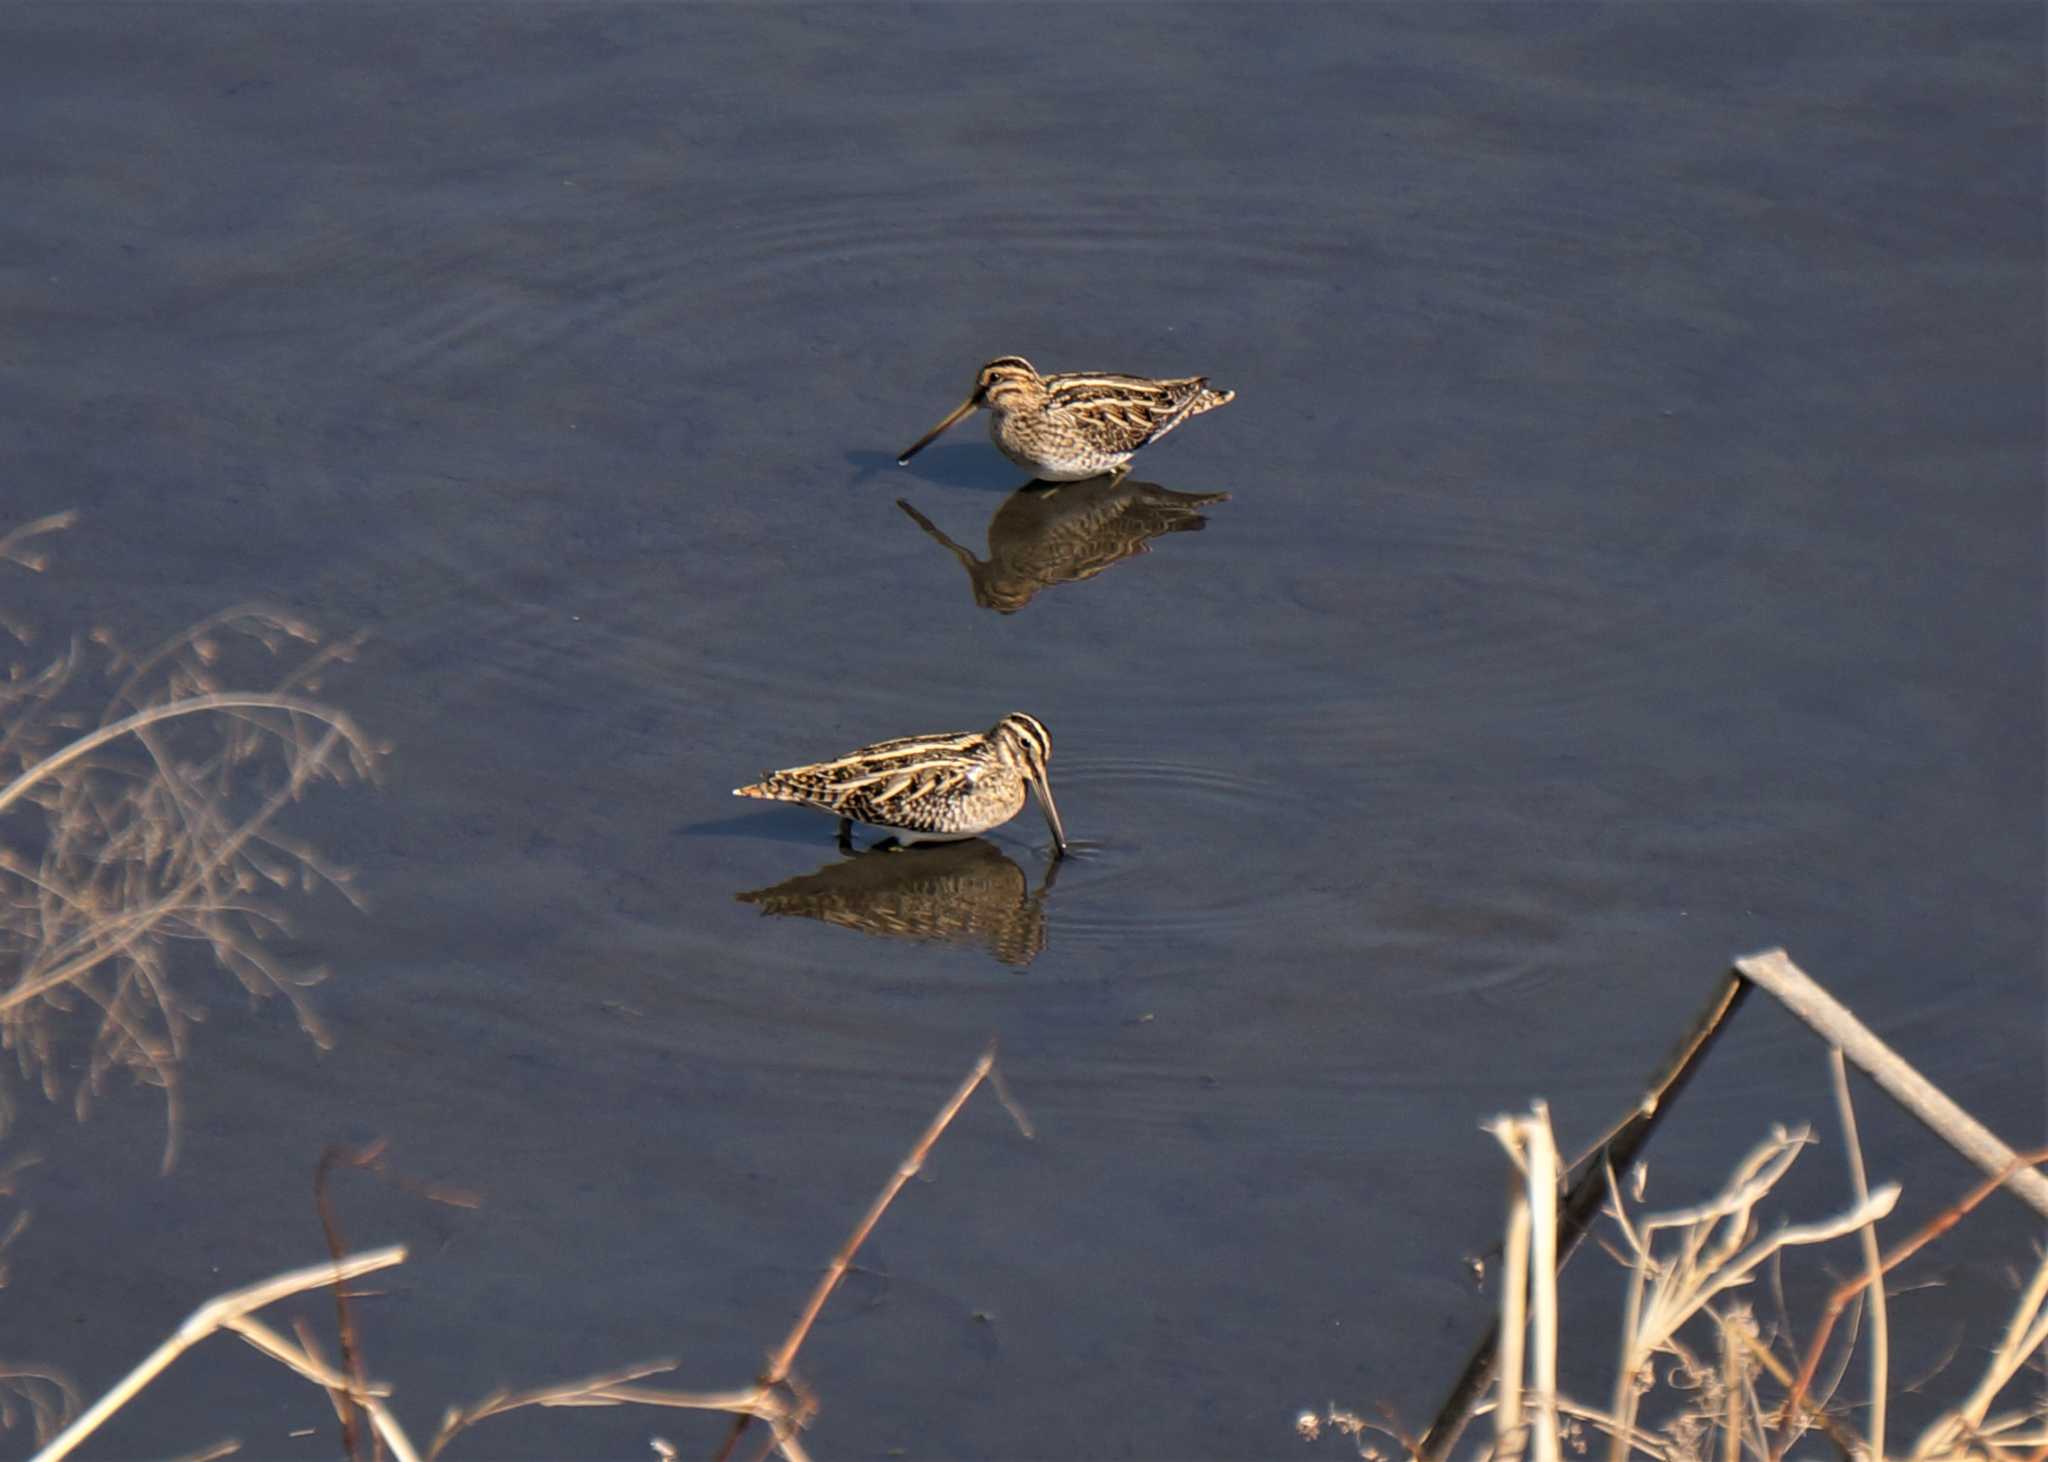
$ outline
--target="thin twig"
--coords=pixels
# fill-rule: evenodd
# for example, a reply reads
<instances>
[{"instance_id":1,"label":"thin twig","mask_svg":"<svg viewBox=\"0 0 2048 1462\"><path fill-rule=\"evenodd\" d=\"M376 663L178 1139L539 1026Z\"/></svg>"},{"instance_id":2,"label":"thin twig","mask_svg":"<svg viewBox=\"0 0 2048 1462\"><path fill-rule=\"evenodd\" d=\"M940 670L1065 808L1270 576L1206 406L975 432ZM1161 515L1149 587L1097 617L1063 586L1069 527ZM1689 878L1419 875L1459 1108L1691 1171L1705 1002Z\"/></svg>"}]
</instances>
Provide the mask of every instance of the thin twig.
<instances>
[{"instance_id":1,"label":"thin twig","mask_svg":"<svg viewBox=\"0 0 2048 1462\"><path fill-rule=\"evenodd\" d=\"M1868 1284L1871 1350L1870 1363L1870 1415L1866 1441L1869 1458L1885 1458L1889 1360L1889 1330L1881 1253L1874 1224L1858 1231ZM1846 1155L1854 1194L1859 1202L1868 1200L1869 1189L1843 1053L1839 1047L1830 1047L1830 1074L1844 1133Z\"/></svg>"},{"instance_id":2,"label":"thin twig","mask_svg":"<svg viewBox=\"0 0 2048 1462\"><path fill-rule=\"evenodd\" d=\"M772 1353L762 1379L766 1385L783 1381L822 1309L864 1242L903 1186L920 1171L929 1152L974 1091L993 1068L997 1048L992 1042L887 1182L832 1261L805 1308L779 1348Z\"/></svg>"},{"instance_id":3,"label":"thin twig","mask_svg":"<svg viewBox=\"0 0 2048 1462\"><path fill-rule=\"evenodd\" d=\"M32 1462L59 1462L184 1351L236 1318L290 1295L403 1263L408 1251L399 1244L353 1256L338 1263L325 1263L282 1274L218 1297L200 1306L175 1332L99 1400L36 1455Z\"/></svg>"},{"instance_id":4,"label":"thin twig","mask_svg":"<svg viewBox=\"0 0 2048 1462\"><path fill-rule=\"evenodd\" d=\"M352 1462L357 1458L359 1437L353 1408L347 1398L366 1389L367 1379L350 1308L347 1287L338 1282L332 1286L336 1313L338 1342L343 1371L353 1383L340 1393L340 1434L344 1455ZM331 1145L324 1149L316 1166L313 1187L316 1209L331 1256L339 1257L345 1247L328 1190L329 1175L337 1164L366 1169L379 1163L387 1143L380 1138L359 1150ZM383 1462L383 1446L372 1434L375 1462Z\"/></svg>"},{"instance_id":5,"label":"thin twig","mask_svg":"<svg viewBox=\"0 0 2048 1462\"><path fill-rule=\"evenodd\" d=\"M990 1074L995 1064L996 1046L992 1041L895 1171L828 1266L795 1324L778 1348L770 1354L759 1384L769 1388L782 1383L824 1306L849 1267L856 1253L903 1186L919 1172L931 1149L980 1083ZM752 1418L744 1414L738 1418L718 1456L724 1462Z\"/></svg>"}]
</instances>

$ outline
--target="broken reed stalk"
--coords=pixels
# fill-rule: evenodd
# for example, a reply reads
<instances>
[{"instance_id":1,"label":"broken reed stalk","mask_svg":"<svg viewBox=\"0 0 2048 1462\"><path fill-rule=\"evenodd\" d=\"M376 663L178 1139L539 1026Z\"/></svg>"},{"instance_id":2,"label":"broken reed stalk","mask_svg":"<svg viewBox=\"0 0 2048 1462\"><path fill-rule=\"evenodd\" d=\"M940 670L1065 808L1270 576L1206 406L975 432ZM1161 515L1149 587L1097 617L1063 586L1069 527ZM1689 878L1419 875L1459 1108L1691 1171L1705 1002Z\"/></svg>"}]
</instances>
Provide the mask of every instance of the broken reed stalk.
<instances>
[{"instance_id":1,"label":"broken reed stalk","mask_svg":"<svg viewBox=\"0 0 2048 1462\"><path fill-rule=\"evenodd\" d=\"M984 1079L993 1072L997 1048L993 1040L879 1193L870 1208L846 1239L816 1286L807 1305L780 1346L771 1355L758 1383L765 1392L783 1383L787 1378L797 1353L855 1255L904 1185L918 1173L933 1146ZM725 1462L752 1419L752 1415L740 1414L716 1458ZM1028 1136L1031 1130L1014 1104L1005 1099L1005 1104Z\"/></svg>"},{"instance_id":2,"label":"broken reed stalk","mask_svg":"<svg viewBox=\"0 0 2048 1462\"><path fill-rule=\"evenodd\" d=\"M1681 1093L1748 992L1749 983L1732 970L1722 978L1680 1042L1649 1081L1635 1111L1619 1124L1608 1138L1579 1164L1579 1174L1559 1206L1557 1224L1557 1264L1561 1267L1591 1227L1607 1194L1607 1172L1631 1167L1666 1112ZM1420 1442L1416 1454L1420 1462L1444 1462L1493 1378L1501 1327L1497 1318L1475 1347L1465 1367Z\"/></svg>"},{"instance_id":3,"label":"broken reed stalk","mask_svg":"<svg viewBox=\"0 0 2048 1462\"><path fill-rule=\"evenodd\" d=\"M1496 1456L1518 1455L1523 1449L1522 1415L1525 1399L1531 1411L1529 1446L1536 1462L1560 1462L1557 1402L1557 1202L1559 1161L1545 1103L1537 1101L1526 1117L1499 1117L1487 1126L1511 1158L1522 1180L1511 1198L1500 1329L1502 1335ZM1521 1378L1525 1348L1530 1357L1528 1395L1524 1397Z\"/></svg>"},{"instance_id":4,"label":"broken reed stalk","mask_svg":"<svg viewBox=\"0 0 2048 1462\"><path fill-rule=\"evenodd\" d=\"M246 1334L248 1313L288 1296L325 1285L338 1283L403 1262L408 1252L403 1245L395 1245L349 1257L339 1263L329 1262L286 1273L212 1299L198 1308L169 1338L36 1455L31 1462L59 1462L187 1349L217 1330L228 1329ZM335 1384L348 1385L346 1378L336 1378Z\"/></svg>"},{"instance_id":5,"label":"broken reed stalk","mask_svg":"<svg viewBox=\"0 0 2048 1462\"><path fill-rule=\"evenodd\" d=\"M1902 1058L1790 960L1783 949L1774 949L1736 960L1735 971L1744 979L1759 985L1862 1069L1884 1092L1984 1173L2001 1175L2002 1184L2043 1217L2048 1217L2048 1178L2019 1160L2017 1154Z\"/></svg>"}]
</instances>

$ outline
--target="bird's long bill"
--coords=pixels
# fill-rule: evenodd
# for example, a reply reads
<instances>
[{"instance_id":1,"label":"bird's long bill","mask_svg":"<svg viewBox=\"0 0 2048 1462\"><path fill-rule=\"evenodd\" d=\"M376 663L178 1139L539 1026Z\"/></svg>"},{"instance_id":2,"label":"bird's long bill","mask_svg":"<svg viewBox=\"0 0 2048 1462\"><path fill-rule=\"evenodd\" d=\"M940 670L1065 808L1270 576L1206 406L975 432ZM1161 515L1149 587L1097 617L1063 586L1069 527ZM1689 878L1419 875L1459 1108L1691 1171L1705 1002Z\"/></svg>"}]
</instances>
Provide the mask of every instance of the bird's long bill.
<instances>
[{"instance_id":1,"label":"bird's long bill","mask_svg":"<svg viewBox=\"0 0 2048 1462\"><path fill-rule=\"evenodd\" d=\"M1067 852L1067 842L1064 835L1063 826L1049 789L1049 781L1041 768L1033 781L1038 802L1045 816L1054 841L1056 859L1064 857Z\"/></svg>"},{"instance_id":2,"label":"bird's long bill","mask_svg":"<svg viewBox=\"0 0 2048 1462\"><path fill-rule=\"evenodd\" d=\"M978 390L956 409L899 456L898 465L906 465L912 457L977 407L980 403L980 394Z\"/></svg>"}]
</instances>

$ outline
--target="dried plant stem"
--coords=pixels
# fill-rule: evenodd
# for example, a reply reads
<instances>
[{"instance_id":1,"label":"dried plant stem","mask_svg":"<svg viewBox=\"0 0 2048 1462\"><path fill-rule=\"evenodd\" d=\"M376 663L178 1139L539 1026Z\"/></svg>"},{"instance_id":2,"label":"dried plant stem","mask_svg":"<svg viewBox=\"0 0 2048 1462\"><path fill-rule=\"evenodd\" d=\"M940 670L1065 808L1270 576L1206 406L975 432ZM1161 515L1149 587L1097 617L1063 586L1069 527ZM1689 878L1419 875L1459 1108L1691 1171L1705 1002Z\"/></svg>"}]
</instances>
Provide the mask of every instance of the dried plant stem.
<instances>
[{"instance_id":1,"label":"dried plant stem","mask_svg":"<svg viewBox=\"0 0 2048 1462\"><path fill-rule=\"evenodd\" d=\"M1560 1446L1557 1415L1557 1268L1559 1161L1545 1103L1534 1102L1527 1117L1499 1117L1487 1127L1510 1155L1522 1179L1521 1191L1511 1199L1508 1260L1503 1279L1502 1338L1499 1390L1502 1416L1495 1429L1503 1452L1519 1451L1521 1414L1525 1403L1531 1413L1529 1444L1536 1462L1558 1462ZM1529 1385L1527 1398L1520 1394L1525 1334L1528 1341ZM1527 1290L1527 1325L1519 1296Z\"/></svg>"},{"instance_id":2,"label":"dried plant stem","mask_svg":"<svg viewBox=\"0 0 2048 1462\"><path fill-rule=\"evenodd\" d=\"M25 554L19 546L32 538L67 529L76 524L79 515L76 509L70 509L49 515L18 527L0 537L0 559L9 560L33 572L41 572L47 565L40 554Z\"/></svg>"},{"instance_id":3,"label":"dried plant stem","mask_svg":"<svg viewBox=\"0 0 2048 1462\"><path fill-rule=\"evenodd\" d=\"M1524 1450L1523 1428L1524 1366L1527 1342L1527 1306L1531 1220L1528 1187L1521 1171L1511 1172L1500 1291L1497 1405L1495 1420L1495 1456L1505 1459L1517 1456Z\"/></svg>"},{"instance_id":4,"label":"dried plant stem","mask_svg":"<svg viewBox=\"0 0 2048 1462\"><path fill-rule=\"evenodd\" d=\"M1572 1166L1580 1171L1560 1205L1558 1254L1566 1260L1593 1223L1610 1188L1608 1171L1631 1166L1753 987L1732 969L1720 980L1678 1044L1652 1076L1635 1108L1583 1161ZM1495 1320L1475 1346L1466 1365L1414 1450L1421 1462L1440 1462L1449 1456L1495 1373L1496 1348L1502 1332Z\"/></svg>"},{"instance_id":5,"label":"dried plant stem","mask_svg":"<svg viewBox=\"0 0 2048 1462\"><path fill-rule=\"evenodd\" d=\"M384 1400L386 1389L355 1381L302 1348L293 1345L277 1332L246 1314L223 1321L224 1328L234 1331L254 1348L327 1390L330 1396L344 1395L371 1418L374 1432L381 1441L388 1443L397 1462L421 1462Z\"/></svg>"},{"instance_id":6,"label":"dried plant stem","mask_svg":"<svg viewBox=\"0 0 2048 1462\"><path fill-rule=\"evenodd\" d=\"M252 1311L304 1290L341 1282L403 1262L407 1251L403 1246L392 1246L349 1257L340 1263L324 1263L292 1271L218 1297L199 1307L168 1339L35 1456L32 1462L59 1462L184 1351L219 1329L240 1329L237 1323Z\"/></svg>"},{"instance_id":7,"label":"dried plant stem","mask_svg":"<svg viewBox=\"0 0 2048 1462\"><path fill-rule=\"evenodd\" d=\"M1865 1225L1858 1236L1864 1259L1869 1298L1870 1340L1870 1416L1866 1438L1869 1458L1885 1458L1889 1357L1889 1331L1881 1252L1874 1225ZM1845 1059L1840 1047L1830 1047L1830 1074L1844 1132L1846 1154L1854 1194L1859 1203L1868 1201L1869 1188L1848 1081Z\"/></svg>"},{"instance_id":8,"label":"dried plant stem","mask_svg":"<svg viewBox=\"0 0 2048 1462\"><path fill-rule=\"evenodd\" d=\"M1723 1409L1721 1419L1722 1462L1740 1462L1743 1433L1744 1400L1747 1393L1747 1370L1742 1356L1740 1333L1733 1325L1723 1324L1717 1328L1722 1349L1722 1379Z\"/></svg>"},{"instance_id":9,"label":"dried plant stem","mask_svg":"<svg viewBox=\"0 0 2048 1462\"><path fill-rule=\"evenodd\" d=\"M2044 1313L2044 1304L2048 1304L2048 1254L2044 1256L2009 1323L2006 1334L1977 1388L1959 1409L1959 1416L1971 1426L1981 1428L1992 1401L2024 1364L2048 1342L2048 1313ZM1924 1453L1928 1445L1923 1441L1916 1453Z\"/></svg>"},{"instance_id":10,"label":"dried plant stem","mask_svg":"<svg viewBox=\"0 0 2048 1462\"><path fill-rule=\"evenodd\" d=\"M1742 977L1761 986L1864 1070L1885 1092L1983 1172L2001 1174L2007 1187L2044 1217L2048 1217L2048 1178L2016 1160L2016 1153L1896 1053L1791 961L1781 948L1736 960L1735 969Z\"/></svg>"},{"instance_id":11,"label":"dried plant stem","mask_svg":"<svg viewBox=\"0 0 2048 1462\"><path fill-rule=\"evenodd\" d=\"M829 1265L800 1316L780 1346L771 1355L758 1383L764 1390L780 1385L787 1379L796 1356L830 1296L850 1266L854 1256L905 1184L919 1172L931 1149L972 1094L994 1068L996 1045L992 1041L884 1186ZM740 1415L717 1457L727 1459L752 1418L747 1414Z\"/></svg>"},{"instance_id":12,"label":"dried plant stem","mask_svg":"<svg viewBox=\"0 0 2048 1462\"><path fill-rule=\"evenodd\" d=\"M1535 1462L1559 1462L1560 1450L1557 1409L1558 1277L1558 1216L1555 1198L1559 1188L1559 1159L1545 1104L1536 1102L1524 1123L1523 1144L1528 1170L1528 1184L1531 1197L1532 1383L1535 1391L1534 1448Z\"/></svg>"},{"instance_id":13,"label":"dried plant stem","mask_svg":"<svg viewBox=\"0 0 2048 1462\"><path fill-rule=\"evenodd\" d=\"M779 1348L772 1354L762 1378L764 1384L775 1385L784 1379L822 1309L851 1264L853 1258L904 1185L919 1172L934 1145L993 1066L997 1049L992 1042L887 1182L840 1249L816 1287L808 1304Z\"/></svg>"},{"instance_id":14,"label":"dried plant stem","mask_svg":"<svg viewBox=\"0 0 2048 1462\"><path fill-rule=\"evenodd\" d=\"M189 697L143 709L79 738L29 768L0 791L0 813L4 813L24 792L101 746L143 728L180 716L227 709L268 709L300 714L333 726L359 750L367 748L367 742L350 718L333 708L298 696L242 693L216 693Z\"/></svg>"}]
</instances>

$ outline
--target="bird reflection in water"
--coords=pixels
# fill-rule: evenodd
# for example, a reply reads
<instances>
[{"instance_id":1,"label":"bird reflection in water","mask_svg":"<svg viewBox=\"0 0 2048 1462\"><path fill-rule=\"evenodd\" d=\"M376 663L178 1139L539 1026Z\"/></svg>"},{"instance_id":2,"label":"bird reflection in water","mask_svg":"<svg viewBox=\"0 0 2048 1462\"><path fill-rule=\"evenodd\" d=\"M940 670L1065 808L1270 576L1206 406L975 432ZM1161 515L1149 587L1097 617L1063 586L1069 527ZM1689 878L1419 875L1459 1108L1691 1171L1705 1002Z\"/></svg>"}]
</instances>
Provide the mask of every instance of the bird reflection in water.
<instances>
[{"instance_id":1,"label":"bird reflection in water","mask_svg":"<svg viewBox=\"0 0 2048 1462\"><path fill-rule=\"evenodd\" d=\"M1051 891L1059 863L1050 863L1044 882L1034 891L1024 870L988 840L976 839L904 849L872 849L771 887L738 894L737 901L757 906L763 915L804 916L879 937L984 946L998 961L1019 968L1028 966L1046 946L1044 902Z\"/></svg>"},{"instance_id":2,"label":"bird reflection in water","mask_svg":"<svg viewBox=\"0 0 2048 1462\"><path fill-rule=\"evenodd\" d=\"M1014 492L999 506L988 527L989 558L982 560L947 536L905 499L897 503L923 530L959 559L969 576L976 604L1007 614L1021 609L1046 587L1091 577L1127 558L1148 551L1149 540L1166 533L1202 530L1207 522L1198 509L1228 500L1228 493L1184 494L1152 483L1103 476L1066 484L1033 483Z\"/></svg>"}]
</instances>

